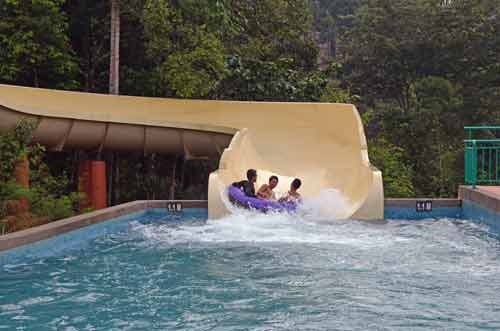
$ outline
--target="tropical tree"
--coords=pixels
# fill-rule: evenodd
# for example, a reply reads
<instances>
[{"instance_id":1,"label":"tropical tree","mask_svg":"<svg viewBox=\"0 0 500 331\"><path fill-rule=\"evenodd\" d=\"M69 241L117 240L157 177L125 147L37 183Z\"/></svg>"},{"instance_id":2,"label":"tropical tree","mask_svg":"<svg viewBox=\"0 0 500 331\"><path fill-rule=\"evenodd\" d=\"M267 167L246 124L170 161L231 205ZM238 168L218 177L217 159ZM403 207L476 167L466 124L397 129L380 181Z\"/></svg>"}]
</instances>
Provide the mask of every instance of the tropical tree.
<instances>
[{"instance_id":1,"label":"tropical tree","mask_svg":"<svg viewBox=\"0 0 500 331\"><path fill-rule=\"evenodd\" d=\"M109 94L119 94L119 82L120 60L120 0L111 0L110 3L111 7L110 32L110 60L109 83Z\"/></svg>"},{"instance_id":2,"label":"tropical tree","mask_svg":"<svg viewBox=\"0 0 500 331\"><path fill-rule=\"evenodd\" d=\"M78 87L76 76L78 72L78 67L76 59L69 42L67 18L62 10L64 0L27 1L8 0L0 2L0 82L39 87L74 89Z\"/></svg>"},{"instance_id":3,"label":"tropical tree","mask_svg":"<svg viewBox=\"0 0 500 331\"><path fill-rule=\"evenodd\" d=\"M177 7L167 0L147 0L143 11L144 31L146 39L147 54L154 63L156 71L164 87L164 95L172 95L180 97L202 97L207 95L214 89L225 73L224 66L223 45L218 25L214 21L214 13L218 13L219 8L216 2L206 0L202 1L181 1Z\"/></svg>"}]
</instances>

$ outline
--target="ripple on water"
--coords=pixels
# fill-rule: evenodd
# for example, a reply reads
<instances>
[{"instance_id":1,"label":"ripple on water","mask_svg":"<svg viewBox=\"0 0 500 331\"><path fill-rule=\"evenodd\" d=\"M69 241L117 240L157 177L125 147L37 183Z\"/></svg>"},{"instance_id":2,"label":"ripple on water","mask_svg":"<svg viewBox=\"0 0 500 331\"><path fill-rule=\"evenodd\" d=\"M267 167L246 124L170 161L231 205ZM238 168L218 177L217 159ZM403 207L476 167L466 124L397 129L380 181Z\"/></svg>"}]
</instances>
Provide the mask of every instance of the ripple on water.
<instances>
[{"instance_id":1,"label":"ripple on water","mask_svg":"<svg viewBox=\"0 0 500 331\"><path fill-rule=\"evenodd\" d=\"M95 240L91 248L66 256L54 257L21 265L4 266L0 286L0 328L11 329L27 326L28 330L331 330L408 330L427 329L472 330L494 329L500 327L500 252L498 239L485 228L466 221L444 219L417 222L391 221L376 224L352 221L325 221L305 212L300 216L255 214L246 211L218 221L191 221L187 223L133 223L128 231Z\"/></svg>"}]
</instances>

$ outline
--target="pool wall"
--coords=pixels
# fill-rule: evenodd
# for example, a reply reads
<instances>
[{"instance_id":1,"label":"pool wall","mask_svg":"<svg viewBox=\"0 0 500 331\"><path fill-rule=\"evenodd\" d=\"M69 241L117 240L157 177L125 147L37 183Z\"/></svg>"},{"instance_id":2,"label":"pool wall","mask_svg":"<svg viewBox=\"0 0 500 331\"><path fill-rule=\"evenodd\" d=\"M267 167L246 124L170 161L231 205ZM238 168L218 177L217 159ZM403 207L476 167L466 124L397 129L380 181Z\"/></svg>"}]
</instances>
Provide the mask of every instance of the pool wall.
<instances>
[{"instance_id":1,"label":"pool wall","mask_svg":"<svg viewBox=\"0 0 500 331\"><path fill-rule=\"evenodd\" d=\"M162 215L170 215L170 219L182 218L183 213L176 213L175 208L181 206L186 211L190 209L207 209L207 201L172 201L157 200L153 201L136 201L54 222L26 230L0 236L0 261L8 255L9 259L15 256L37 256L42 252L58 251L63 248L77 247L91 239L107 233L115 232L127 226L131 220L141 217L146 213ZM468 187L461 186L459 199L385 199L385 219L420 220L438 218L461 218L488 225L496 232L500 234L500 197ZM419 204L431 202L431 210L425 210L419 209Z\"/></svg>"},{"instance_id":2,"label":"pool wall","mask_svg":"<svg viewBox=\"0 0 500 331\"><path fill-rule=\"evenodd\" d=\"M188 219L206 219L208 215L206 206L200 208L186 207L180 212L173 212L169 211L165 208L154 208L148 207L142 210L129 213L87 226L80 228L48 238L2 251L0 251L0 265L13 264L26 261L35 258L43 258L53 256L73 250L86 249L91 241L97 238L127 230L136 222L144 224L151 222L179 222ZM195 206L199 204L189 204Z\"/></svg>"},{"instance_id":3,"label":"pool wall","mask_svg":"<svg viewBox=\"0 0 500 331\"><path fill-rule=\"evenodd\" d=\"M418 220L437 218L455 218L466 219L479 224L484 224L490 227L495 233L500 234L500 195L494 192L500 192L500 188L488 187L483 187L479 186L475 188L468 186L459 186L459 199L385 199L385 219L395 219ZM417 204L423 202L431 202L432 206L432 211L418 211Z\"/></svg>"},{"instance_id":4,"label":"pool wall","mask_svg":"<svg viewBox=\"0 0 500 331\"><path fill-rule=\"evenodd\" d=\"M473 220L474 222L487 225L498 234L500 234L500 196L491 192L491 191L479 186L475 188L468 186L460 186L459 191L459 197L462 201L462 218Z\"/></svg>"},{"instance_id":5,"label":"pool wall","mask_svg":"<svg viewBox=\"0 0 500 331\"><path fill-rule=\"evenodd\" d=\"M384 219L391 219L419 220L437 218L461 218L462 216L461 199L385 199ZM420 211L417 204L431 202L431 210L426 210Z\"/></svg>"},{"instance_id":6,"label":"pool wall","mask_svg":"<svg viewBox=\"0 0 500 331\"><path fill-rule=\"evenodd\" d=\"M176 208L179 204L183 208L207 208L207 201L172 201L157 200L153 201L135 201L100 210L53 222L29 229L5 235L0 237L0 252L20 246L26 245L40 241L85 227L111 220L139 216L147 210L161 209L165 211L172 208Z\"/></svg>"}]
</instances>

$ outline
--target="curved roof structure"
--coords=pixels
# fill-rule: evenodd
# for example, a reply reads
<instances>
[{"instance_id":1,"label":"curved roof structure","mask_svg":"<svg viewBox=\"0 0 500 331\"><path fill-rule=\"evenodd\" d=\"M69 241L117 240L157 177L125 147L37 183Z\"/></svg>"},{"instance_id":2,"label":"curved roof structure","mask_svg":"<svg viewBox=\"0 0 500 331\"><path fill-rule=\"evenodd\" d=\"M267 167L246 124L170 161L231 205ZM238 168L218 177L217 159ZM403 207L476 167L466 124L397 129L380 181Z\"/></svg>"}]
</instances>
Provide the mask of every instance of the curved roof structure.
<instances>
[{"instance_id":1,"label":"curved roof structure","mask_svg":"<svg viewBox=\"0 0 500 331\"><path fill-rule=\"evenodd\" d=\"M35 140L54 150L74 148L92 151L137 151L147 153L154 152L167 154L184 153L188 157L221 157L219 169L210 175L209 188L209 218L218 218L227 213L223 198L227 186L232 182L244 178L247 168L256 168L260 174L258 184L265 182L268 174L277 174L281 179L277 190L286 191L292 179L299 176L303 182L302 192L305 197L313 197L328 189L337 189L345 198L346 206L340 214L340 218L375 219L383 218L383 193L381 173L370 166L366 141L360 118L355 106L346 104L243 102L169 99L103 95L0 85L0 131L12 128L22 116L37 118L41 121L35 132Z\"/></svg>"}]
</instances>

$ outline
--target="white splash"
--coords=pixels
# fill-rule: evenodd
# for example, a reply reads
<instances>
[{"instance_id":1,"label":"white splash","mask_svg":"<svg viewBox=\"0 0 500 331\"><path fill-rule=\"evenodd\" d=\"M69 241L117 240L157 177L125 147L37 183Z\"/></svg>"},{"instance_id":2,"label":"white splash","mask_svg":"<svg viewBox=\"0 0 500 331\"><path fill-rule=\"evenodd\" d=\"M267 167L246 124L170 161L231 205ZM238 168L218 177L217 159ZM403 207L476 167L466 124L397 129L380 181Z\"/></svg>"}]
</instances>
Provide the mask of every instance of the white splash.
<instances>
[{"instance_id":1,"label":"white splash","mask_svg":"<svg viewBox=\"0 0 500 331\"><path fill-rule=\"evenodd\" d=\"M303 203L299 206L298 213L302 215L304 218L317 221L327 221L340 220L348 218L350 209L346 198L342 194L341 192L335 189L328 189L320 192L320 193L317 197L309 198L304 198Z\"/></svg>"},{"instance_id":2,"label":"white splash","mask_svg":"<svg viewBox=\"0 0 500 331\"><path fill-rule=\"evenodd\" d=\"M336 189L326 189L321 191L319 195L315 197L304 198L301 204L298 206L297 213L300 217L308 220L321 221L328 221L343 220L347 219L351 216L348 201L340 191ZM229 200L227 192L227 189L221 191L221 199L229 212L232 214L238 214L241 212L241 208L234 206ZM276 196L281 197L286 195L285 193L277 191Z\"/></svg>"},{"instance_id":3,"label":"white splash","mask_svg":"<svg viewBox=\"0 0 500 331\"><path fill-rule=\"evenodd\" d=\"M185 223L173 226L165 225L143 225L139 223L134 223L133 227L135 231L149 240L170 245L189 243L222 243L226 242L285 243L331 243L370 247L388 244L386 238L370 238L372 232L366 230L366 224L348 220L344 221L348 206L347 201L338 190L331 189L322 191L316 198L305 198L296 213L270 213L264 214L254 210L248 210L239 208L230 203L227 197L227 193L221 197L231 214L221 219L215 220L209 220L203 224L186 221Z\"/></svg>"},{"instance_id":4,"label":"white splash","mask_svg":"<svg viewBox=\"0 0 500 331\"><path fill-rule=\"evenodd\" d=\"M306 243L310 244L331 243L360 247L386 246L391 244L392 240L388 240L385 236L373 237L373 232L378 230L368 231L367 224L359 222L344 221L318 222L304 218L297 214L275 213L263 214L259 212L240 209L235 213L219 220L210 220L205 223L193 223L188 220L184 223L172 226L134 223L133 231L143 237L149 242L169 245L203 243Z\"/></svg>"}]
</instances>

